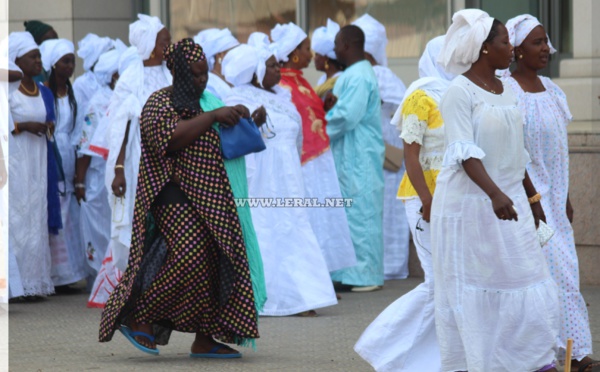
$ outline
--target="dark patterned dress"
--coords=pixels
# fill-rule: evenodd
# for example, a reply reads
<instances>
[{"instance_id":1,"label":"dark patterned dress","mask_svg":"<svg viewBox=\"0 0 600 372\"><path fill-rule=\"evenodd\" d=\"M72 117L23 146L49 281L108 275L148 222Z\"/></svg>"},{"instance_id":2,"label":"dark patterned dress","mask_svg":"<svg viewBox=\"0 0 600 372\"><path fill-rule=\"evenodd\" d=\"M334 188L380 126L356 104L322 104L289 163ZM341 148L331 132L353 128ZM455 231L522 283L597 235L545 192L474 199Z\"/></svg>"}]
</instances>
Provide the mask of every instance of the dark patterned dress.
<instances>
[{"instance_id":1,"label":"dark patterned dress","mask_svg":"<svg viewBox=\"0 0 600 372\"><path fill-rule=\"evenodd\" d=\"M144 108L140 123L142 150L137 189L129 263L121 281L109 298L102 315L99 338L101 342L110 341L116 329L134 319L137 323L152 324L157 344L167 344L171 330L191 333L200 332L225 342L245 345L259 337L253 291L245 246L233 196L222 158L218 133L213 129L200 136L189 146L174 153L166 153L167 146L180 118L172 105L172 93L166 89L152 94ZM174 174L179 178L179 187L170 181Z\"/></svg>"}]
</instances>

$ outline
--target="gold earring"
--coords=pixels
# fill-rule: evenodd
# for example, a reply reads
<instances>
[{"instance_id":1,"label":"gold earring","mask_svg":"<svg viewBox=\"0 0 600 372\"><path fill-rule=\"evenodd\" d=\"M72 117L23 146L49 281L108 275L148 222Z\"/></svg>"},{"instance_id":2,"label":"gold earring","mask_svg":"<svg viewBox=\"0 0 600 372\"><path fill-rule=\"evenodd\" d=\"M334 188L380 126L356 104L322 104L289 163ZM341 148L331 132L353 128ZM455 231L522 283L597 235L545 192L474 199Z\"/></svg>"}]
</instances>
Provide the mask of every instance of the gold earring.
<instances>
[{"instance_id":1,"label":"gold earring","mask_svg":"<svg viewBox=\"0 0 600 372\"><path fill-rule=\"evenodd\" d=\"M329 65L328 61L325 61L324 66L324 67L327 71L329 69Z\"/></svg>"},{"instance_id":2,"label":"gold earring","mask_svg":"<svg viewBox=\"0 0 600 372\"><path fill-rule=\"evenodd\" d=\"M518 58L521 59L523 59L523 55L521 53Z\"/></svg>"},{"instance_id":3,"label":"gold earring","mask_svg":"<svg viewBox=\"0 0 600 372\"><path fill-rule=\"evenodd\" d=\"M488 54L488 51L484 49L483 51L482 49L482 53L484 54Z\"/></svg>"},{"instance_id":4,"label":"gold earring","mask_svg":"<svg viewBox=\"0 0 600 372\"><path fill-rule=\"evenodd\" d=\"M153 51L150 56L151 60L152 59L155 57L155 53Z\"/></svg>"},{"instance_id":5,"label":"gold earring","mask_svg":"<svg viewBox=\"0 0 600 372\"><path fill-rule=\"evenodd\" d=\"M299 62L299 57L296 55L295 54L292 58L292 62L297 63Z\"/></svg>"}]
</instances>

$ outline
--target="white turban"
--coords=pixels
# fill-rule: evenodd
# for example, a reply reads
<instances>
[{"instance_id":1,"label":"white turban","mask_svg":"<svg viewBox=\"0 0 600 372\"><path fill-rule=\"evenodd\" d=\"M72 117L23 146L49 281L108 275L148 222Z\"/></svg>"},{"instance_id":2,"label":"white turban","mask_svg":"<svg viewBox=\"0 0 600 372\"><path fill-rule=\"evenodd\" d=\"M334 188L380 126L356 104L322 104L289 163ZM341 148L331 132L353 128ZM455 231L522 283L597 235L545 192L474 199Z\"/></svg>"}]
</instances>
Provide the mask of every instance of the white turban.
<instances>
[{"instance_id":1,"label":"white turban","mask_svg":"<svg viewBox=\"0 0 600 372\"><path fill-rule=\"evenodd\" d=\"M118 69L119 75L122 75L125 70L129 67L132 62L141 60L141 57L139 56L137 48L133 46L131 46L124 51L121 55L119 59L118 65Z\"/></svg>"},{"instance_id":2,"label":"white turban","mask_svg":"<svg viewBox=\"0 0 600 372\"><path fill-rule=\"evenodd\" d=\"M226 80L234 86L240 86L251 82L254 74L256 74L258 83L262 86L262 82L266 72L266 61L275 54L267 47L256 47L245 44L241 44L228 52L223 61L222 68L222 72Z\"/></svg>"},{"instance_id":3,"label":"white turban","mask_svg":"<svg viewBox=\"0 0 600 372\"><path fill-rule=\"evenodd\" d=\"M42 62L44 70L49 71L55 63L59 61L62 57L68 54L75 54L74 45L70 40L64 39L50 39L43 42L40 46L40 50L42 57Z\"/></svg>"},{"instance_id":4,"label":"white turban","mask_svg":"<svg viewBox=\"0 0 600 372\"><path fill-rule=\"evenodd\" d=\"M9 57L10 61L15 62L16 59L19 58L33 50L38 49L39 48L30 32L12 32L9 36Z\"/></svg>"},{"instance_id":5,"label":"white turban","mask_svg":"<svg viewBox=\"0 0 600 372\"><path fill-rule=\"evenodd\" d=\"M228 27L220 30L214 28L201 31L194 37L194 41L201 46L206 56L210 71L214 68L215 61L214 56L219 53L226 51L239 45L239 41L234 37Z\"/></svg>"},{"instance_id":6,"label":"white turban","mask_svg":"<svg viewBox=\"0 0 600 372\"><path fill-rule=\"evenodd\" d=\"M144 60L149 59L153 50L154 50L158 33L165 28L158 17L153 17L143 14L138 14L139 20L129 25L129 43L137 48L139 56Z\"/></svg>"},{"instance_id":7,"label":"white turban","mask_svg":"<svg viewBox=\"0 0 600 372\"><path fill-rule=\"evenodd\" d=\"M311 41L311 48L317 53L335 60L337 58L334 51L334 41L336 36L340 29L340 25L328 18L327 21L327 27L323 26L318 28L314 30Z\"/></svg>"},{"instance_id":8,"label":"white turban","mask_svg":"<svg viewBox=\"0 0 600 372\"><path fill-rule=\"evenodd\" d=\"M289 54L295 50L308 36L302 29L293 23L292 22L283 25L278 23L270 32L274 47L275 55L278 61L287 62Z\"/></svg>"},{"instance_id":9,"label":"white turban","mask_svg":"<svg viewBox=\"0 0 600 372\"><path fill-rule=\"evenodd\" d=\"M378 65L387 66L386 46L388 42L386 34L385 26L368 14L365 14L351 23L361 28L365 35L365 51L372 55Z\"/></svg>"},{"instance_id":10,"label":"white turban","mask_svg":"<svg viewBox=\"0 0 600 372\"><path fill-rule=\"evenodd\" d=\"M509 36L510 43L515 47L519 47L535 27L542 25L537 18L528 14L524 14L513 18L507 21L506 26ZM548 44L551 54L556 52L556 50L552 45L548 37Z\"/></svg>"},{"instance_id":11,"label":"white turban","mask_svg":"<svg viewBox=\"0 0 600 372\"><path fill-rule=\"evenodd\" d=\"M118 72L119 63L120 57L125 50L119 49L113 49L109 51L102 54L99 58L94 69L94 74L100 83L107 84L111 82L113 74Z\"/></svg>"},{"instance_id":12,"label":"white turban","mask_svg":"<svg viewBox=\"0 0 600 372\"><path fill-rule=\"evenodd\" d=\"M437 59L443 47L445 39L445 35L441 35L430 40L427 44L418 64L419 70L419 78L430 77L435 77L450 81L455 77L455 75L444 70L444 68L437 63Z\"/></svg>"},{"instance_id":13,"label":"white turban","mask_svg":"<svg viewBox=\"0 0 600 372\"><path fill-rule=\"evenodd\" d=\"M97 35L89 32L84 38L77 43L78 47L77 54L83 61L83 67L84 71L89 71L98 60L99 57L105 52L113 48L114 44L110 38L106 37L100 37Z\"/></svg>"},{"instance_id":14,"label":"white turban","mask_svg":"<svg viewBox=\"0 0 600 372\"><path fill-rule=\"evenodd\" d=\"M248 38L247 44L254 47L260 48L265 47L269 47L271 43L268 35L262 32L260 32L256 31L256 32L251 33Z\"/></svg>"},{"instance_id":15,"label":"white turban","mask_svg":"<svg viewBox=\"0 0 600 372\"><path fill-rule=\"evenodd\" d=\"M478 60L483 43L487 38L491 30L494 19L485 12L477 9L465 9L455 13L452 18L452 23L447 32L444 45L438 58L438 62L444 67L446 71L454 74L459 75L469 70L472 64Z\"/></svg>"}]
</instances>

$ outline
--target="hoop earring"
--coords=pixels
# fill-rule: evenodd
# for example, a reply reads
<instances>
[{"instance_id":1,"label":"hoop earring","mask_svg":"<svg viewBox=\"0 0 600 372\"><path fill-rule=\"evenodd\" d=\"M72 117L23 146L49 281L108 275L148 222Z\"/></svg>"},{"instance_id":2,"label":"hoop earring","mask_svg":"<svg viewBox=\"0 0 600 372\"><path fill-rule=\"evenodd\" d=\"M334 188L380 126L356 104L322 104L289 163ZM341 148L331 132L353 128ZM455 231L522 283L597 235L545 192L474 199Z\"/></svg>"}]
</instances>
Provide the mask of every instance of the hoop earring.
<instances>
[{"instance_id":1,"label":"hoop earring","mask_svg":"<svg viewBox=\"0 0 600 372\"><path fill-rule=\"evenodd\" d=\"M329 69L329 65L328 61L325 61L324 66L324 67L327 71Z\"/></svg>"},{"instance_id":2,"label":"hoop earring","mask_svg":"<svg viewBox=\"0 0 600 372\"><path fill-rule=\"evenodd\" d=\"M299 61L299 57L296 55L295 54L292 58L292 62L294 63L298 63Z\"/></svg>"}]
</instances>

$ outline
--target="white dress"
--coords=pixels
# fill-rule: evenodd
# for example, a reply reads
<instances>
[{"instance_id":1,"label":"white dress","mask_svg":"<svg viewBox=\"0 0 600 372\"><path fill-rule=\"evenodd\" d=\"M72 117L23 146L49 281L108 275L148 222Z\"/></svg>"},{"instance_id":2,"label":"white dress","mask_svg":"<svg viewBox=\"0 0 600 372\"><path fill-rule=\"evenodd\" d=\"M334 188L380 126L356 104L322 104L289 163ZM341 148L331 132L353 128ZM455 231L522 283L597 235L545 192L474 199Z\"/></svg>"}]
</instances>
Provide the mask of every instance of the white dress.
<instances>
[{"instance_id":1,"label":"white dress","mask_svg":"<svg viewBox=\"0 0 600 372\"><path fill-rule=\"evenodd\" d=\"M75 197L73 180L75 175L76 147L73 139L74 123L68 96L58 99L56 107L56 125L54 135L60 154L65 178L65 183L59 182L59 190L66 192L60 198L61 215L63 226L58 235L50 234L50 249L52 257L52 279L55 286L73 284L87 277L87 268L84 245L80 229L80 208Z\"/></svg>"},{"instance_id":2,"label":"white dress","mask_svg":"<svg viewBox=\"0 0 600 372\"><path fill-rule=\"evenodd\" d=\"M525 93L513 78L508 78L507 83L517 95L520 108L525 117L525 146L533 160L527 167L529 175L538 192L542 195L541 203L549 226L555 230L555 234L543 248L551 274L559 287L560 294L561 324L559 345L561 349L558 359L563 360L568 337L573 339L572 355L579 360L592 353L592 340L586 303L579 289L579 269L578 260L572 227L566 214L566 204L569 186L569 156L567 126L572 118L564 92L548 78L540 76L546 91L537 93Z\"/></svg>"},{"instance_id":3,"label":"white dress","mask_svg":"<svg viewBox=\"0 0 600 372\"><path fill-rule=\"evenodd\" d=\"M218 98L223 101L231 94L233 88L217 75L211 72L208 73L209 77L206 89Z\"/></svg>"},{"instance_id":4,"label":"white dress","mask_svg":"<svg viewBox=\"0 0 600 372\"><path fill-rule=\"evenodd\" d=\"M267 293L267 301L260 315L277 316L285 316L337 304L336 297L326 264L315 235L312 229L306 209L297 207L263 207L259 206L251 209L252 217L263 261ZM226 101L227 105L243 104L252 112L261 105L265 106L269 119L269 125L276 134L273 138L265 139L266 150L246 156L248 182L250 198L266 198L270 200L277 198L303 198L305 194L300 158L300 151L302 144L300 116L292 102L290 93L278 86L273 87L277 95L249 84L234 88Z\"/></svg>"},{"instance_id":5,"label":"white dress","mask_svg":"<svg viewBox=\"0 0 600 372\"><path fill-rule=\"evenodd\" d=\"M483 371L535 371L552 362L557 351L557 339L559 331L559 310L557 286L551 276L538 240L530 207L522 183L529 158L524 147L522 114L516 105L516 97L507 85L502 94L493 94L478 87L464 76L457 76L441 102L441 113L444 118L447 148L433 200L431 222L431 234L435 282L436 328L441 351L442 371L468 370L472 372ZM489 197L468 177L461 163L470 158L480 159L491 179L513 202L518 215L518 221L502 221L495 216Z\"/></svg>"},{"instance_id":6,"label":"white dress","mask_svg":"<svg viewBox=\"0 0 600 372\"><path fill-rule=\"evenodd\" d=\"M28 132L23 132L16 135L9 134L9 199L9 247L10 255L14 255L20 274L22 286L22 294L28 296L39 295L44 296L54 293L54 285L50 274L51 268L51 258L49 245L47 199L47 145L45 136L39 137ZM17 122L46 122L46 109L40 93L37 97L29 97L17 91L10 95L9 101L12 118Z\"/></svg>"},{"instance_id":7,"label":"white dress","mask_svg":"<svg viewBox=\"0 0 600 372\"><path fill-rule=\"evenodd\" d=\"M406 279L409 274L408 266L409 258L409 227L407 222L404 204L396 196L398 187L405 172L404 163L398 172L392 172L384 169L384 195L383 218L384 260L384 271L385 279ZM387 67L377 65L372 67L377 77L381 100L381 124L384 143L403 149L403 142L396 127L390 124L392 118L402 100L406 88L402 81Z\"/></svg>"}]
</instances>

